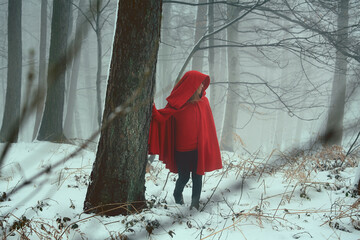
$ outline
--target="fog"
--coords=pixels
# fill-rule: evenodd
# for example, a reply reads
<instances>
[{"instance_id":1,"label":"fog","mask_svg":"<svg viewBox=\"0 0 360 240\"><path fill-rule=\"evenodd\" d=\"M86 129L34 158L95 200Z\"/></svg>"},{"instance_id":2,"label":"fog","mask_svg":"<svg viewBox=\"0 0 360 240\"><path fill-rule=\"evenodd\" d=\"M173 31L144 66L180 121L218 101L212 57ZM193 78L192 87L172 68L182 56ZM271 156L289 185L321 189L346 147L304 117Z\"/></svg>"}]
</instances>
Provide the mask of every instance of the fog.
<instances>
[{"instance_id":1,"label":"fog","mask_svg":"<svg viewBox=\"0 0 360 240\"><path fill-rule=\"evenodd\" d=\"M337 19L333 9L322 8L321 4L312 6L318 10L311 10L309 6L294 6L298 13L285 13L287 8L278 3L267 4L271 10L254 10L229 27L214 35L214 46L209 46L208 38L202 42L197 52L202 52L202 69L194 69L192 65L192 57L185 71L193 69L210 75L212 83L206 93L212 105L219 142L222 142L222 134L225 127L230 125L232 133L230 137L234 142L234 149L245 149L250 152L270 153L275 149L282 151L290 151L296 148L310 149L325 130L333 84L337 48L317 31L310 30L296 23L300 19L305 24L317 23L316 27L327 27L324 31L333 34L336 30ZM197 25L197 6L169 2L164 2L163 9L161 39L158 55L155 103L159 109L166 105L165 99L169 94L186 60L196 44L195 33ZM65 135L68 139L81 140L89 138L99 127L97 120L96 87L97 63L97 38L94 30L90 26L81 44L80 66L76 92L75 114L73 119L74 130ZM28 84L28 73L35 69L35 79L30 85L32 91L38 87L38 82L40 31L40 15L41 1L35 0L22 1L22 107L28 103L28 99L24 99ZM355 57L348 57L346 76L347 84L344 113L342 146L347 149L355 139L359 124L359 96L358 92L359 76L359 63ZM116 2L111 1L104 11L101 19L104 23L101 32L102 53L101 62L102 69L101 80L101 102L104 104L111 55L116 13ZM1 83L0 124L3 120L7 82L7 62L8 56L7 41L7 1L0 3L0 18L3 23L0 27L0 75ZM359 46L359 17L356 13L359 3L350 0L349 15L349 52L354 56L353 46ZM214 30L219 29L232 19L226 4L214 4ZM26 123L20 127L19 142L29 142L33 140L35 113L33 113ZM79 12L77 7L78 1L74 1L71 12L72 29L69 41L74 38L76 30L76 20ZM48 58L51 33L52 1L49 1L47 9L48 20L47 29L47 56ZM232 118L234 122L225 122L225 111L229 93L234 96L229 103L235 106ZM66 74L64 119L67 113L70 74ZM214 50L213 68L210 67L209 52L210 48ZM233 16L242 16L248 9L243 8ZM209 33L207 22L202 35ZM284 12L284 18L272 11ZM228 39L229 35L228 31L233 31L232 39ZM229 71L229 65L236 65L233 69ZM205 9L206 15L208 5L202 5ZM242 4L249 7L251 2ZM36 53L31 57L31 51Z\"/></svg>"}]
</instances>

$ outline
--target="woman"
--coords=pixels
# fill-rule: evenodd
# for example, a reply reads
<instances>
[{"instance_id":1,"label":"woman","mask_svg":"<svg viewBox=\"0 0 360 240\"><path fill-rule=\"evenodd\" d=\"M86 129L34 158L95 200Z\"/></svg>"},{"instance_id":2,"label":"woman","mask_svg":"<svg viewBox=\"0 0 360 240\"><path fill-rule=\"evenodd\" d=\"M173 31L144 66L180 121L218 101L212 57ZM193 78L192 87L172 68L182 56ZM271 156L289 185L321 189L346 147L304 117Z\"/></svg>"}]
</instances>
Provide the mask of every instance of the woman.
<instances>
[{"instance_id":1,"label":"woman","mask_svg":"<svg viewBox=\"0 0 360 240\"><path fill-rule=\"evenodd\" d=\"M212 113L209 104L209 102L205 95L205 91L208 87L210 82L209 76L197 71L188 71L176 85L167 99L168 103L164 109L157 110L153 105L149 139L149 154L157 154L171 172L178 173L178 177L173 195L177 204L184 204L182 193L184 188L190 177L190 171L192 174L193 187L192 192L192 199L190 209L194 207L198 210L202 183L202 175L207 172L222 168L221 156Z\"/></svg>"}]
</instances>

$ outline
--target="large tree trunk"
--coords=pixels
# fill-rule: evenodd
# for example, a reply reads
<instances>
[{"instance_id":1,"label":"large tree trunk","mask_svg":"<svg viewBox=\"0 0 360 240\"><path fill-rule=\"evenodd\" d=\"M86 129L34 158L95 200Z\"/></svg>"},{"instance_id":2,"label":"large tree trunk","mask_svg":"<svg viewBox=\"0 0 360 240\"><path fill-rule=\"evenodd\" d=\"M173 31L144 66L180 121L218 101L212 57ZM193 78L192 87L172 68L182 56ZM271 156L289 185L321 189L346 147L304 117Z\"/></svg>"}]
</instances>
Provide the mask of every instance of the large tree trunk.
<instances>
[{"instance_id":1,"label":"large tree trunk","mask_svg":"<svg viewBox=\"0 0 360 240\"><path fill-rule=\"evenodd\" d=\"M205 33L207 29L206 30L207 22L207 15L206 17L207 10L207 6L205 5L199 5L197 9L197 13L195 29L195 45L199 40ZM204 51L202 50L196 52L193 57L192 64L192 70L202 71L203 65ZM207 2L207 0L198 0L198 4L202 4Z\"/></svg>"},{"instance_id":2,"label":"large tree trunk","mask_svg":"<svg viewBox=\"0 0 360 240\"><path fill-rule=\"evenodd\" d=\"M326 128L326 132L324 142L329 145L341 145L343 132L343 123L345 102L346 82L347 64L347 60L345 56L337 49L336 55L335 70L333 83L332 88L331 100ZM345 49L348 43L348 31L349 13L348 15L349 0L339 0L338 15L338 21L337 19L338 28L337 43L340 48Z\"/></svg>"},{"instance_id":3,"label":"large tree trunk","mask_svg":"<svg viewBox=\"0 0 360 240\"><path fill-rule=\"evenodd\" d=\"M44 112L37 140L60 142L65 140L63 133L63 113L64 105L65 83L66 61L67 38L70 4L70 0L63 0L61 1L54 1L53 6L53 14L51 28L51 35L49 61L47 93Z\"/></svg>"},{"instance_id":4,"label":"large tree trunk","mask_svg":"<svg viewBox=\"0 0 360 240\"><path fill-rule=\"evenodd\" d=\"M38 90L40 93L44 91L46 86L46 61L47 31L47 0L42 0L41 5L41 13L40 34L39 57L39 67L38 86ZM43 99L39 99L37 104L35 122L34 130L32 139L34 140L36 138L39 128L44 108L44 103Z\"/></svg>"},{"instance_id":5,"label":"large tree trunk","mask_svg":"<svg viewBox=\"0 0 360 240\"><path fill-rule=\"evenodd\" d=\"M67 107L67 111L65 119L64 128L64 133L67 138L72 137L74 134L75 112L77 89L78 80L80 64L81 56L82 43L84 35L85 25L87 23L85 17L81 12L85 7L85 1L80 1L79 5L78 14L76 22L76 32L74 42L75 42L74 46L79 49L76 50L76 55L72 57L74 58L71 74L70 84L68 98Z\"/></svg>"},{"instance_id":6,"label":"large tree trunk","mask_svg":"<svg viewBox=\"0 0 360 240\"><path fill-rule=\"evenodd\" d=\"M22 0L9 0L8 5L8 58L7 81L6 99L2 125L0 132L0 142L17 142L18 138L19 128L20 112L21 90L22 62L22 45L21 22Z\"/></svg>"},{"instance_id":7,"label":"large tree trunk","mask_svg":"<svg viewBox=\"0 0 360 240\"><path fill-rule=\"evenodd\" d=\"M91 180L84 204L84 209L88 212L95 212L107 215L128 214L136 209L141 210L145 205L145 170L147 159L147 144L155 82L155 72L159 42L161 7L162 2L158 0L135 0L130 2L126 1L118 1L118 13L110 71L106 96L102 130L96 158L91 175ZM113 113L124 109L115 118ZM108 126L107 123L110 118L114 119ZM123 208L122 204L129 204Z\"/></svg>"},{"instance_id":8,"label":"large tree trunk","mask_svg":"<svg viewBox=\"0 0 360 240\"><path fill-rule=\"evenodd\" d=\"M221 135L220 148L223 150L229 151L233 151L234 139L235 135L234 134L236 127L238 116L238 105L236 104L238 96L236 95L237 89L237 84L229 84L228 86L225 113L222 136ZM228 54L228 82L235 82L239 81L238 77L239 73L239 56L238 52L231 48L227 48ZM237 29L238 23L236 23L231 26L227 28L227 40L230 42L234 42L238 41L238 33ZM228 21L230 21L235 18L236 18L239 12L238 8L228 5L227 13L228 17ZM235 0L228 0L228 2L232 2Z\"/></svg>"}]
</instances>

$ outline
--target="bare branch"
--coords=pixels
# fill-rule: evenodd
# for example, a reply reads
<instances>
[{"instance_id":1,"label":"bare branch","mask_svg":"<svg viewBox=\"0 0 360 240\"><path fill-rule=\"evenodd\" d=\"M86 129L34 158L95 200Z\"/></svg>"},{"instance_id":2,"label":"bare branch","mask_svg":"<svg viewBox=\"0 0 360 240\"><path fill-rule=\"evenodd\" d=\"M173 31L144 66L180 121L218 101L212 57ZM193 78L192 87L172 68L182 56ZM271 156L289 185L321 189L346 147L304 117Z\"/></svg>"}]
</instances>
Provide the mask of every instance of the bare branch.
<instances>
[{"instance_id":1,"label":"bare branch","mask_svg":"<svg viewBox=\"0 0 360 240\"><path fill-rule=\"evenodd\" d=\"M199 39L199 40L194 46L192 50L185 61L182 68L181 69L176 80L176 84L179 81L182 75L190 60L195 53L195 52L199 50L200 44L206 39L210 37L227 28L243 18L255 9L263 5L270 0L264 0L264 2L259 4L260 0L257 0L259 1L248 10L245 13L231 21L224 25L225 26L220 27L212 32L205 35Z\"/></svg>"},{"instance_id":2,"label":"bare branch","mask_svg":"<svg viewBox=\"0 0 360 240\"><path fill-rule=\"evenodd\" d=\"M241 5L234 3L230 3L226 1L217 1L212 3L208 2L204 3L192 3L180 1L172 0L163 0L163 3L169 3L186 5L193 6L201 6L205 5L220 4L228 5L236 7L241 7Z\"/></svg>"},{"instance_id":3,"label":"bare branch","mask_svg":"<svg viewBox=\"0 0 360 240\"><path fill-rule=\"evenodd\" d=\"M94 31L96 31L96 29L94 25L93 26L93 21L90 19L89 18L87 14L83 12L83 10L78 7L80 6L78 6L72 2L70 3L77 8L82 14L86 19L87 21L91 26Z\"/></svg>"}]
</instances>

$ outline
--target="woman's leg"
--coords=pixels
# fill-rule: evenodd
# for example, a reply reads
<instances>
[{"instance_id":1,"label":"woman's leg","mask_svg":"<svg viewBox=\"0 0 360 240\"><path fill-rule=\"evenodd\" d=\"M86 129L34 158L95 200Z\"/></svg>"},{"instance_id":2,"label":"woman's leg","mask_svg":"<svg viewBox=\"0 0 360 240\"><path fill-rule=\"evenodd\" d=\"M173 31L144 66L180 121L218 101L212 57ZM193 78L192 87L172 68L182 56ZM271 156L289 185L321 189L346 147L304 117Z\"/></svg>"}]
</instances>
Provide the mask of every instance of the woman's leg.
<instances>
[{"instance_id":1,"label":"woman's leg","mask_svg":"<svg viewBox=\"0 0 360 240\"><path fill-rule=\"evenodd\" d=\"M197 172L192 172L192 180L193 184L192 193L192 199L191 206L190 208L194 207L199 210L199 201L201 193L202 185L202 175L199 175L195 173Z\"/></svg>"},{"instance_id":2,"label":"woman's leg","mask_svg":"<svg viewBox=\"0 0 360 240\"><path fill-rule=\"evenodd\" d=\"M198 151L192 151L191 154L191 159L192 167L191 165L192 179L193 186L192 189L192 199L190 209L193 207L194 207L197 209L199 209L199 201L201 193L202 185L202 175L200 175L196 174L197 169L198 157Z\"/></svg>"},{"instance_id":3,"label":"woman's leg","mask_svg":"<svg viewBox=\"0 0 360 240\"><path fill-rule=\"evenodd\" d=\"M190 172L183 171L185 172L179 171L178 174L178 179L177 179L174 191L174 195L175 201L177 204L184 204L182 193L185 186L189 180L190 176Z\"/></svg>"},{"instance_id":4,"label":"woman's leg","mask_svg":"<svg viewBox=\"0 0 360 240\"><path fill-rule=\"evenodd\" d=\"M186 163L188 158L186 152L175 152L175 159L178 170L178 179L177 179L173 195L177 204L184 204L182 193L185 186L189 180L190 178L190 170Z\"/></svg>"}]
</instances>

